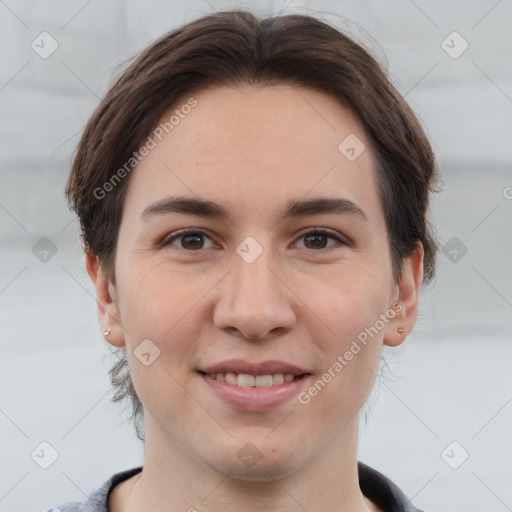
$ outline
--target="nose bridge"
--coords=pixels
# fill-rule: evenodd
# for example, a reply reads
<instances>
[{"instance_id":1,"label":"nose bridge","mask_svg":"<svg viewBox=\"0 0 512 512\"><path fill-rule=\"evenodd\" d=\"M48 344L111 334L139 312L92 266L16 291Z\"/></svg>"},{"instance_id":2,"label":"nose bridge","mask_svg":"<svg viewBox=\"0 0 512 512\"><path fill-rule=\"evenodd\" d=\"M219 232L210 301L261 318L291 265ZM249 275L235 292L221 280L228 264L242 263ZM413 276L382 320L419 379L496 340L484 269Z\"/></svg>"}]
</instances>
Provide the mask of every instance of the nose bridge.
<instances>
[{"instance_id":1,"label":"nose bridge","mask_svg":"<svg viewBox=\"0 0 512 512\"><path fill-rule=\"evenodd\" d=\"M232 270L222 289L222 295L216 307L214 320L219 328L234 328L250 338L262 338L269 332L279 328L289 329L294 321L294 314L290 299L291 295L281 281L275 274L278 273L279 264L273 256L274 252L258 242L252 237L248 237L237 246L233 258Z\"/></svg>"},{"instance_id":2,"label":"nose bridge","mask_svg":"<svg viewBox=\"0 0 512 512\"><path fill-rule=\"evenodd\" d=\"M236 298L246 304L254 304L255 307L261 307L267 305L275 300L278 294L276 278L270 269L274 266L272 252L270 248L261 249L261 253L254 246L252 241L244 242L237 248L238 262L235 257L233 280L233 291Z\"/></svg>"}]
</instances>

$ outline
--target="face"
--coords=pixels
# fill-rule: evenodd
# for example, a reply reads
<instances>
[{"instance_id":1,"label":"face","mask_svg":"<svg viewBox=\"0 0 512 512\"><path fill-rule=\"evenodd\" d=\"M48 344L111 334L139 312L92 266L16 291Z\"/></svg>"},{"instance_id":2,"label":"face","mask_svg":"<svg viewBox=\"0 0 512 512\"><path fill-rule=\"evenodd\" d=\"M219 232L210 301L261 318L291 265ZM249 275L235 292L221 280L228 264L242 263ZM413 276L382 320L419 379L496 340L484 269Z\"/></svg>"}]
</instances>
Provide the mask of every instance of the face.
<instances>
[{"instance_id":1,"label":"face","mask_svg":"<svg viewBox=\"0 0 512 512\"><path fill-rule=\"evenodd\" d=\"M282 85L257 89L216 88L194 95L197 105L157 144L132 172L123 211L115 262L116 285L107 285L112 300L102 321L122 323L112 326L111 344L126 345L133 382L145 409L147 442L152 438L217 471L251 479L284 476L306 466L346 440L347 425L353 424L373 385L382 343L398 344L397 326L409 327L412 307L392 307L404 291L394 283L383 210L379 201L375 173L376 163L369 139L355 116L331 97L321 93ZM339 146L349 134L358 138L354 153ZM176 203L177 197L209 203L187 212L186 202ZM288 209L292 203L318 200L316 209L297 207ZM224 209L225 217L210 207L212 202ZM260 460L251 465L246 455Z\"/></svg>"}]
</instances>

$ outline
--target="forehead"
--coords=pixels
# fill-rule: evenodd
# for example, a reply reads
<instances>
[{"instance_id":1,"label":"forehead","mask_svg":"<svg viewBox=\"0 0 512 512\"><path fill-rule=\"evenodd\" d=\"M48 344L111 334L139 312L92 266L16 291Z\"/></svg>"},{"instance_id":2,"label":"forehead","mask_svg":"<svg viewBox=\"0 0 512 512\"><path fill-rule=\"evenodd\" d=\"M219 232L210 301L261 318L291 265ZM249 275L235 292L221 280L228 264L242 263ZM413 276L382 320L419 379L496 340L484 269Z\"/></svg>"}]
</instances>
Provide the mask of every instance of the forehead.
<instances>
[{"instance_id":1,"label":"forehead","mask_svg":"<svg viewBox=\"0 0 512 512\"><path fill-rule=\"evenodd\" d=\"M332 97L320 92L284 85L260 88L242 88L218 87L192 95L198 104L192 109L183 109L178 121L143 159L133 172L126 201L141 212L148 203L172 194L199 195L232 208L240 215L244 208L262 211L286 201L309 195L338 195L364 205L377 216L379 210L374 167L374 157L367 134L355 115ZM355 141L357 152L366 147L356 159L349 159L338 147L346 140ZM160 122L165 123L190 97L186 97L163 116Z\"/></svg>"}]
</instances>

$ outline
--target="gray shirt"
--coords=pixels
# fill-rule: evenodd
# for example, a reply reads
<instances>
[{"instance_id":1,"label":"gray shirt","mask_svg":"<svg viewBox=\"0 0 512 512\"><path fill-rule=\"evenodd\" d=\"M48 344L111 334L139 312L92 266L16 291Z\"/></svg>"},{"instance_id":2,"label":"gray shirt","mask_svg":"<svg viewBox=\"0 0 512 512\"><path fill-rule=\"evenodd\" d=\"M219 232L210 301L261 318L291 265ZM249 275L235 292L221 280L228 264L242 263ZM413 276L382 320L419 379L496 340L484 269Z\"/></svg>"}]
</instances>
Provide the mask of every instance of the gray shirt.
<instances>
[{"instance_id":1,"label":"gray shirt","mask_svg":"<svg viewBox=\"0 0 512 512\"><path fill-rule=\"evenodd\" d=\"M423 512L413 506L409 499L405 495L394 483L385 476L374 469L358 461L359 484L363 494L369 499L386 512ZM46 512L110 512L107 503L111 492L114 487L123 481L142 471L142 467L137 467L122 472L116 473L87 497L80 501L76 501L68 502L58 507L54 507Z\"/></svg>"}]
</instances>

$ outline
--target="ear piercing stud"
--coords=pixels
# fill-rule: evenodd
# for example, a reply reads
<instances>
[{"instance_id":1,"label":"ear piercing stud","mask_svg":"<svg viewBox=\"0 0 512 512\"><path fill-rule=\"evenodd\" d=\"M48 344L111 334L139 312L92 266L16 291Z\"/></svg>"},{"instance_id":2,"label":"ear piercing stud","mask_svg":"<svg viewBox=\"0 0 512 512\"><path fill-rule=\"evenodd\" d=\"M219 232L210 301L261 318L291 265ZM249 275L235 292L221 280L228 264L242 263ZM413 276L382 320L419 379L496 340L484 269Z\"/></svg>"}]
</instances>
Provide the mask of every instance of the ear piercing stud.
<instances>
[{"instance_id":1,"label":"ear piercing stud","mask_svg":"<svg viewBox=\"0 0 512 512\"><path fill-rule=\"evenodd\" d=\"M399 334L403 334L405 331L405 329L401 327L400 326L397 330L397 331Z\"/></svg>"},{"instance_id":2,"label":"ear piercing stud","mask_svg":"<svg viewBox=\"0 0 512 512\"><path fill-rule=\"evenodd\" d=\"M104 331L103 335L106 337L108 337L111 331L112 330L108 329Z\"/></svg>"}]
</instances>

